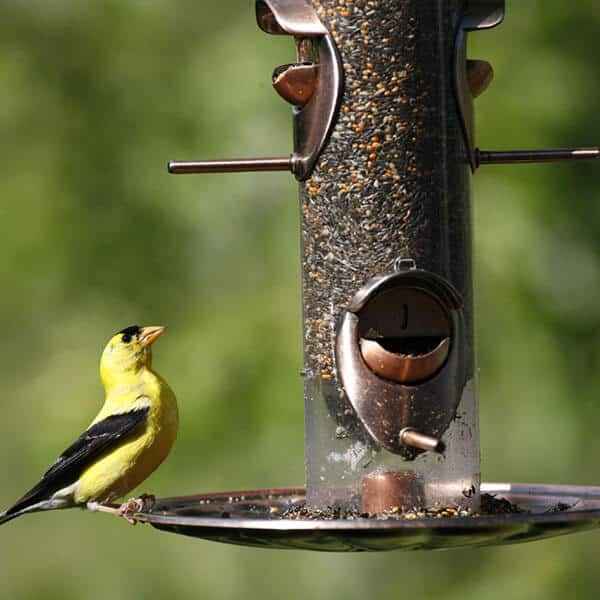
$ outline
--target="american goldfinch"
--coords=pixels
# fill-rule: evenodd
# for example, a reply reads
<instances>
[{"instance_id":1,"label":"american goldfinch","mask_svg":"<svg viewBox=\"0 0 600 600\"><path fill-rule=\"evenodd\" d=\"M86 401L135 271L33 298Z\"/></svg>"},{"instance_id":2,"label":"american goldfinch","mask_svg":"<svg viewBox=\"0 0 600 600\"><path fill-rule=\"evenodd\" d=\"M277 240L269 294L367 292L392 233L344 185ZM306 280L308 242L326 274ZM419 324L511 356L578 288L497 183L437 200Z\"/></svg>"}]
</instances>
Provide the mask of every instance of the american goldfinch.
<instances>
[{"instance_id":1,"label":"american goldfinch","mask_svg":"<svg viewBox=\"0 0 600 600\"><path fill-rule=\"evenodd\" d=\"M87 430L70 446L65 450L37 484L4 513L0 513L0 524L26 513L79 506L85 508L117 513L127 517L127 513L140 507L146 497L131 500L119 507L107 505L139 485L159 466L169 453L175 440L178 428L178 411L175 395L168 385L152 368L151 344L165 331L164 327L152 326L146 327L132 326L124 329L111 338L103 352L100 363L100 373L105 392L105 403Z\"/></svg>"}]
</instances>

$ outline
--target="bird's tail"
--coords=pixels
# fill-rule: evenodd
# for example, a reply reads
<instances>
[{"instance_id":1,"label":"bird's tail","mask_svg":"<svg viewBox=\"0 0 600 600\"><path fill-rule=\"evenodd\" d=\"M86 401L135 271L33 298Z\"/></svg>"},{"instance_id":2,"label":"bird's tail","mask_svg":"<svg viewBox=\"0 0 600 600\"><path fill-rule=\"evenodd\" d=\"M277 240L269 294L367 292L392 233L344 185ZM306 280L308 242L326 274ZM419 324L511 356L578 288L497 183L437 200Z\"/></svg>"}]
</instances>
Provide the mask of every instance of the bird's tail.
<instances>
[{"instance_id":1,"label":"bird's tail","mask_svg":"<svg viewBox=\"0 0 600 600\"><path fill-rule=\"evenodd\" d=\"M10 513L4 512L0 513L0 525L1 525L19 516L25 512L27 511L22 511L20 512Z\"/></svg>"},{"instance_id":2,"label":"bird's tail","mask_svg":"<svg viewBox=\"0 0 600 600\"><path fill-rule=\"evenodd\" d=\"M47 510L54 507L51 503L45 502L40 502L35 504L21 507L17 504L7 510L7 511L0 513L0 525L5 523L24 514L34 512L38 512L43 510Z\"/></svg>"},{"instance_id":3,"label":"bird's tail","mask_svg":"<svg viewBox=\"0 0 600 600\"><path fill-rule=\"evenodd\" d=\"M4 512L0 512L0 525L24 514L49 510L64 509L76 506L71 498L52 498L48 500L44 500L31 504L20 501L6 511Z\"/></svg>"}]
</instances>

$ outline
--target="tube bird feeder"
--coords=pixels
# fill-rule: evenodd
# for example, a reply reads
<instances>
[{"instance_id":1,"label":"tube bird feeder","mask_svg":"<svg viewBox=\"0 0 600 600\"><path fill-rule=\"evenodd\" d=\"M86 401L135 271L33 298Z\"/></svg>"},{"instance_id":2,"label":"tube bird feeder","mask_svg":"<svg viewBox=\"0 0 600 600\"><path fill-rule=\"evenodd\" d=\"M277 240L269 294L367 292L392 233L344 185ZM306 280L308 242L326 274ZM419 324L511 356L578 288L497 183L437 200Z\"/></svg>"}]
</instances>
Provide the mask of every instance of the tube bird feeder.
<instances>
[{"instance_id":1,"label":"tube bird feeder","mask_svg":"<svg viewBox=\"0 0 600 600\"><path fill-rule=\"evenodd\" d=\"M486 152L475 147L473 99L484 91L493 76L488 62L467 59L467 32L500 25L505 13L504 0L312 0L257 0L257 25L267 33L294 37L298 62L276 68L272 78L276 91L293 106L294 138L292 155L279 158L170 162L170 173L290 170L300 182L303 317L306 487L234 492L159 500L136 518L168 531L239 544L330 550L368 550L430 548L523 541L597 526L600 521L600 488L547 485L482 484L480 474L478 411L473 320L472 241L470 179L481 165L503 162L528 162L598 157L598 149Z\"/></svg>"}]
</instances>

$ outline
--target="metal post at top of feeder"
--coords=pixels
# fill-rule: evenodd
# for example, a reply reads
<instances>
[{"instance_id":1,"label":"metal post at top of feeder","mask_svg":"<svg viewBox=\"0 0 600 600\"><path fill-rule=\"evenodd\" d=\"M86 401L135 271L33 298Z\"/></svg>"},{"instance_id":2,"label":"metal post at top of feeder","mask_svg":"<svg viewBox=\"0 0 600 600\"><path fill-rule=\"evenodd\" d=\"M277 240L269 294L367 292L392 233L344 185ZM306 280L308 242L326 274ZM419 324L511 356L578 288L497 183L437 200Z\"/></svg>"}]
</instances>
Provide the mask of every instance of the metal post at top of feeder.
<instances>
[{"instance_id":1,"label":"metal post at top of feeder","mask_svg":"<svg viewBox=\"0 0 600 600\"><path fill-rule=\"evenodd\" d=\"M600 488L480 483L479 440L473 321L470 178L480 165L508 162L541 162L598 157L598 149L530 151L482 151L474 144L473 99L485 90L493 77L490 63L466 59L467 32L497 26L504 18L504 0L448 0L431 4L417 0L360 0L349 5L327 0L257 0L257 22L264 32L295 37L298 63L275 68L272 85L281 96L294 105L294 149L288 158L170 162L169 172L184 173L290 170L300 181L304 354L306 487L233 492L164 499L135 517L166 531L245 545L323 550L367 550L433 548L500 543L545 537L600 525Z\"/></svg>"}]
</instances>

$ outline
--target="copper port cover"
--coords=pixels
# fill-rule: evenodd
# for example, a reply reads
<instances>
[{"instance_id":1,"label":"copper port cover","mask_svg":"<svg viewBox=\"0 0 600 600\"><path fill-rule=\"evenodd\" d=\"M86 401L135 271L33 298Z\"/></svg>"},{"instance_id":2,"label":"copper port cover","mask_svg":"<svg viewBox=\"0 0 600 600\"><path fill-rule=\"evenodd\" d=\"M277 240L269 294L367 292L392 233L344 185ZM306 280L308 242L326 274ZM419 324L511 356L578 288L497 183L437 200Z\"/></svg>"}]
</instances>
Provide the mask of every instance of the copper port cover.
<instances>
[{"instance_id":1,"label":"copper port cover","mask_svg":"<svg viewBox=\"0 0 600 600\"><path fill-rule=\"evenodd\" d=\"M375 340L360 339L361 353L365 362L371 370L382 377L405 384L414 383L425 380L433 376L444 364L449 354L450 338L443 338L436 348L426 354L418 355L400 354L388 351Z\"/></svg>"}]
</instances>

